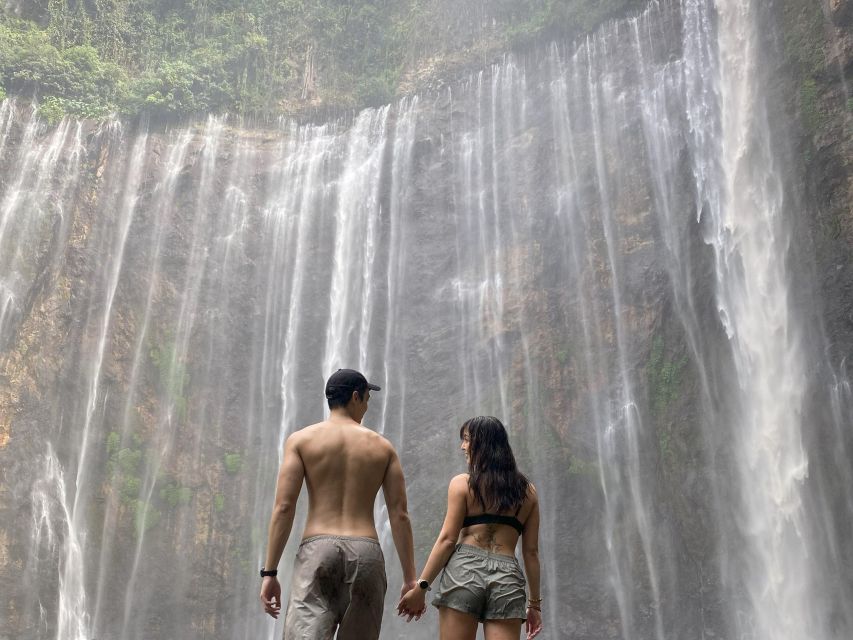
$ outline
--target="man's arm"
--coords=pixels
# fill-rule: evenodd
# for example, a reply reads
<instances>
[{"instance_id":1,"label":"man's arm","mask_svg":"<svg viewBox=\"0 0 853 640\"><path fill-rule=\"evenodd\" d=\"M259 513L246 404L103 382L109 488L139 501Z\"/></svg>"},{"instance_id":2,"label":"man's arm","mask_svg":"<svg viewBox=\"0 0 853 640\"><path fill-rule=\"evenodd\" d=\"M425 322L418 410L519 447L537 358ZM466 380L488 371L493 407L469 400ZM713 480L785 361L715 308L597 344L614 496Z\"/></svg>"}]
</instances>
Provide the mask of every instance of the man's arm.
<instances>
[{"instance_id":1,"label":"man's arm","mask_svg":"<svg viewBox=\"0 0 853 640\"><path fill-rule=\"evenodd\" d=\"M275 500L269 526L267 552L264 569L269 570L276 569L289 537L294 519L296 505L304 477L304 465L296 445L296 439L292 433L285 442L283 461L279 469ZM267 613L277 619L281 606L281 589L276 577L264 577L260 596Z\"/></svg>"},{"instance_id":2,"label":"man's arm","mask_svg":"<svg viewBox=\"0 0 853 640\"><path fill-rule=\"evenodd\" d=\"M394 542L402 569L404 584L404 593L413 586L416 578L415 573L412 527L407 507L407 499L405 481L401 464L395 450L391 447L391 457L384 477L382 486Z\"/></svg>"}]
</instances>

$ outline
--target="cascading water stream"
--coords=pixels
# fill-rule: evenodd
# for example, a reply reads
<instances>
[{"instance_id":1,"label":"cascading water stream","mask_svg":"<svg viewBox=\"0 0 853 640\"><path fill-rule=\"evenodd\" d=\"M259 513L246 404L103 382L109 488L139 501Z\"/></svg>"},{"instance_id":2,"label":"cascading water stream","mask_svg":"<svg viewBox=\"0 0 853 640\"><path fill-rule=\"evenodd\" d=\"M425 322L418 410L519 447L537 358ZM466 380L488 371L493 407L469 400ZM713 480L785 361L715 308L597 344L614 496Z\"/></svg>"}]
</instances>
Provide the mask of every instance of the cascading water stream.
<instances>
[{"instance_id":1,"label":"cascading water stream","mask_svg":"<svg viewBox=\"0 0 853 640\"><path fill-rule=\"evenodd\" d=\"M786 227L783 179L773 155L772 136L762 90L756 10L749 2L726 0L717 3L718 57L702 74L717 81L712 87L720 114L703 126L714 126L717 157L703 157L701 165L718 179L698 186L703 218L708 218L706 241L714 248L720 320L730 340L740 396L731 433L740 480L740 505L732 505L746 548L742 554L732 549L723 560L727 571L745 590L749 598L743 611L735 605L738 638L777 638L823 637L813 593L810 541L804 526L803 489L808 473L808 458L801 439L802 410L806 381L801 329L790 305L786 264L791 235ZM696 123L707 117L707 92L692 101L704 108L694 116Z\"/></svg>"},{"instance_id":2,"label":"cascading water stream","mask_svg":"<svg viewBox=\"0 0 853 640\"><path fill-rule=\"evenodd\" d=\"M158 265L161 256L169 209L174 193L175 183L190 141L190 136L186 133L172 148L165 164L165 174L161 179L157 196L151 206L155 219L151 242L151 265L147 275L148 284L143 317L140 324L129 377L128 390L122 413L121 429L115 432L116 447L127 448L133 439L132 427L141 371L148 339L148 328L151 323L158 279ZM121 503L119 496L110 496L104 519L101 537L103 541L97 565L99 569L93 624L95 629L101 628L102 607L107 587L107 577L114 548L114 541L111 534L117 528Z\"/></svg>"},{"instance_id":3,"label":"cascading water stream","mask_svg":"<svg viewBox=\"0 0 853 640\"><path fill-rule=\"evenodd\" d=\"M84 557L82 549L81 531L75 527L73 515L67 502L68 493L64 475L53 449L49 445L39 479L35 482L31 498L34 506L32 527L33 535L30 559L37 561L43 543L42 536L46 535L47 551L61 555L59 583L58 622L57 637L76 639L88 638L88 620L84 576ZM38 627L48 627L41 619ZM57 528L66 525L66 530Z\"/></svg>"},{"instance_id":4,"label":"cascading water stream","mask_svg":"<svg viewBox=\"0 0 853 640\"><path fill-rule=\"evenodd\" d=\"M346 155L342 163L343 171L339 179L334 251L332 258L333 269L330 294L331 305L325 355L323 361L323 371L334 371L349 362L351 368L366 369L368 363L367 342L371 335L370 321L375 303L372 296L374 275L373 264L376 254L376 238L378 222L381 213L379 199L380 176L386 141L388 106L376 112L366 110L357 118L348 135Z\"/></svg>"},{"instance_id":5,"label":"cascading water stream","mask_svg":"<svg viewBox=\"0 0 853 640\"><path fill-rule=\"evenodd\" d=\"M117 184L113 193L118 206L117 227L114 234L105 234L104 239L105 250L110 259L101 275L100 283L103 287L103 298L97 299L88 310L95 317L98 334L89 370L82 371L88 392L82 414L73 504L69 526L80 531L84 526L84 516L91 486L88 458L93 453L90 448L91 432L98 417L96 413L104 401L101 388L102 370L113 314L113 305L123 265L123 258L133 217L136 211L137 193L144 164L144 155L147 139L144 134L136 137L132 147L123 191ZM81 599L85 594L83 576L76 576L76 581L66 580L60 588L60 608L63 598L79 603L74 612L76 632L69 634L65 631L61 617L58 637L73 640L84 640L90 636L88 608ZM64 573L76 566L68 559ZM116 135L111 127L106 128L104 135ZM122 133L119 128L117 134L120 138ZM83 571L82 565L76 570Z\"/></svg>"}]
</instances>

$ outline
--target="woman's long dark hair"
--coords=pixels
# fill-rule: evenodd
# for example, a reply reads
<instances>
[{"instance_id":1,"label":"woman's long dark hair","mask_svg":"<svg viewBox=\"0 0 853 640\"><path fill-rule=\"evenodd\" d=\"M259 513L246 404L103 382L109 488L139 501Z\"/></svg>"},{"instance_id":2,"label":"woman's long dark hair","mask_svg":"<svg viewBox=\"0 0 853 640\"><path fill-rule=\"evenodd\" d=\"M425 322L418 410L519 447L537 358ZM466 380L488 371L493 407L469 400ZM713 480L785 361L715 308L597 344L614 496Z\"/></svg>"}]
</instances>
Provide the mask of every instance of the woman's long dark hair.
<instances>
[{"instance_id":1,"label":"woman's long dark hair","mask_svg":"<svg viewBox=\"0 0 853 640\"><path fill-rule=\"evenodd\" d=\"M466 432L469 440L469 485L475 498L487 512L499 513L517 509L523 502L528 492L529 480L518 470L505 427L496 417L480 416L465 421L460 429L460 438L464 439Z\"/></svg>"}]
</instances>

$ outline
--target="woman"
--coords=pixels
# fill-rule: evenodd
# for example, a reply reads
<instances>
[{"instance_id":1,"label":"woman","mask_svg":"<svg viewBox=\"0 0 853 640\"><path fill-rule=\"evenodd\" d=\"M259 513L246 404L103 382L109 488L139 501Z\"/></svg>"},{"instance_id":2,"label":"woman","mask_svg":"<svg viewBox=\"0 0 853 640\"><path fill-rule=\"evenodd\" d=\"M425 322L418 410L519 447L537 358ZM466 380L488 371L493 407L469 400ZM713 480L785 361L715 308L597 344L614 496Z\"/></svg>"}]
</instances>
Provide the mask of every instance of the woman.
<instances>
[{"instance_id":1,"label":"woman","mask_svg":"<svg viewBox=\"0 0 853 640\"><path fill-rule=\"evenodd\" d=\"M398 606L398 615L419 618L425 610L426 593L444 568L432 604L439 609L440 640L474 640L479 622L483 623L486 640L518 640L522 623L526 620L527 640L536 636L542 630L538 541L539 517L538 499L534 487L517 468L504 426L497 418L480 416L466 421L460 429L461 445L468 464L468 473L455 476L449 484L447 511L443 526L416 586L402 597ZM522 540L522 553L530 596L526 603L525 580L513 553L520 536Z\"/></svg>"}]
</instances>

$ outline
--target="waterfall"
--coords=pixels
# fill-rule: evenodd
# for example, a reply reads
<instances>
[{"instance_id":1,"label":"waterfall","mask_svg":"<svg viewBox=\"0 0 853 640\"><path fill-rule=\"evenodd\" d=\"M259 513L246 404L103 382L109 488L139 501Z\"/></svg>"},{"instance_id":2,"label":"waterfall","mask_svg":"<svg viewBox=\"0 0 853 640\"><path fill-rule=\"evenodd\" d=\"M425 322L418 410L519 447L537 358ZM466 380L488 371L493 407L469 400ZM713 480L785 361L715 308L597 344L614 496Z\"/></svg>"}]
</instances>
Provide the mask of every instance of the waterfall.
<instances>
[{"instance_id":1,"label":"waterfall","mask_svg":"<svg viewBox=\"0 0 853 640\"><path fill-rule=\"evenodd\" d=\"M810 291L814 278L796 171L785 141L790 124L773 109L767 62L775 47L765 7L746 0L658 0L638 15L608 23L575 43L557 42L503 59L442 89L318 125L283 120L262 130L225 115L180 128L152 122L62 122L51 128L13 98L0 103L0 495L0 603L0 637L59 639L279 638L283 624L264 616L256 599L277 469L286 436L326 415L322 384L337 367L355 367L380 384L364 421L397 446L406 474L420 566L440 529L449 478L464 470L457 427L474 414L495 414L507 423L517 458L541 494L544 615L547 637L595 640L689 638L846 640L853 631L853 585L845 573L853 558L843 541L853 522L852 401L847 365L820 329L820 303ZM393 616L401 579L381 496L375 514L389 574L383 638L435 638L437 615L410 626ZM305 509L304 497L281 566L284 592Z\"/></svg>"},{"instance_id":2,"label":"waterfall","mask_svg":"<svg viewBox=\"0 0 853 640\"><path fill-rule=\"evenodd\" d=\"M708 241L715 251L718 314L732 346L740 399L732 434L741 488L738 522L747 548L735 570L747 589L748 603L740 637L771 638L815 637L821 620L812 618L820 604L811 600L812 588L810 543L803 526L802 492L809 465L802 438L806 362L801 351L802 332L790 303L786 259L791 238L785 224L784 177L775 162L760 75L756 13L747 2L718 2L719 55L719 182L700 196L707 203Z\"/></svg>"}]
</instances>

